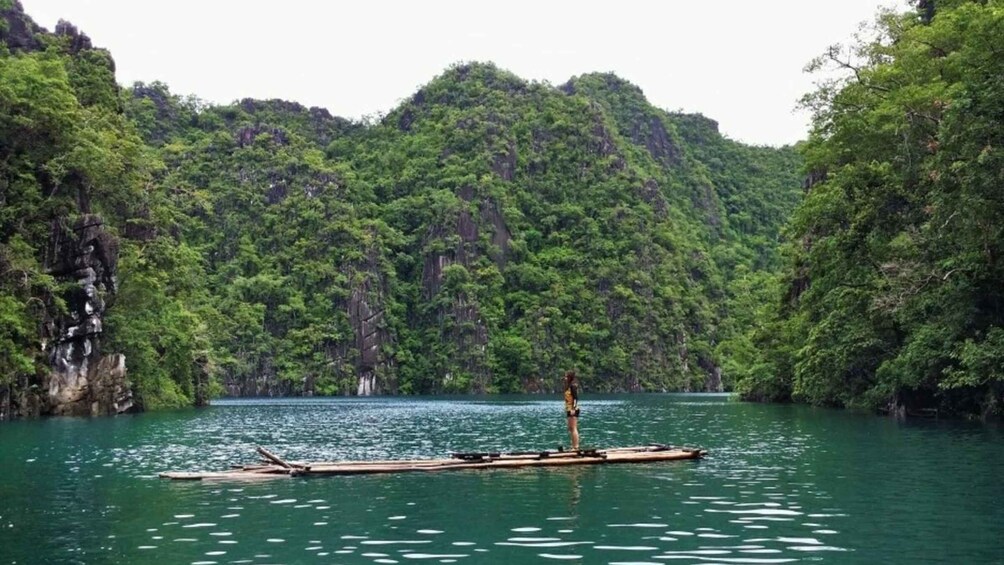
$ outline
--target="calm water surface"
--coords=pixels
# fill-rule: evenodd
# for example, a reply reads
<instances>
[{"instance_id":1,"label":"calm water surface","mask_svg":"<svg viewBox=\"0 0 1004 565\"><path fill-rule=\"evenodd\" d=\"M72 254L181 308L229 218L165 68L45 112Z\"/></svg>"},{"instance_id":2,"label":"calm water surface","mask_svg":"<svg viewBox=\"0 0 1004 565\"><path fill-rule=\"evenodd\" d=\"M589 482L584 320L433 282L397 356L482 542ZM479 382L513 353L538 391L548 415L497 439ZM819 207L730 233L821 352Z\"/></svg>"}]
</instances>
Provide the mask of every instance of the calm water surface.
<instances>
[{"instance_id":1,"label":"calm water surface","mask_svg":"<svg viewBox=\"0 0 1004 565\"><path fill-rule=\"evenodd\" d=\"M711 452L705 460L647 464L271 480L251 483L171 482L155 477L163 470L222 470L232 463L254 461L254 445L263 445L292 460L438 458L451 451L544 449L568 444L560 403L556 397L219 401L211 409L99 419L58 419L0 424L0 563L177 563L181 564L270 563L616 563L620 564L927 563L1004 563L1004 434L999 426L935 421L901 423L868 415L796 407L741 404L720 396L682 395L585 397L580 427L584 446L625 446L652 442L702 446Z\"/></svg>"}]
</instances>

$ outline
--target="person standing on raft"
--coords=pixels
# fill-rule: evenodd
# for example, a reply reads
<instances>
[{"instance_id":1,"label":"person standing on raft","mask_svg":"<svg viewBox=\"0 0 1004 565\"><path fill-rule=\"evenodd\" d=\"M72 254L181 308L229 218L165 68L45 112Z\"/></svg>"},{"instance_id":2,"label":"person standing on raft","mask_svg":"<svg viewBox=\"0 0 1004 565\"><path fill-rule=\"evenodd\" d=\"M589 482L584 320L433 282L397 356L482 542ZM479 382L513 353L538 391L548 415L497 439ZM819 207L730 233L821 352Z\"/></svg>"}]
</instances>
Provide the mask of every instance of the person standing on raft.
<instances>
[{"instance_id":1,"label":"person standing on raft","mask_svg":"<svg viewBox=\"0 0 1004 565\"><path fill-rule=\"evenodd\" d=\"M576 375L574 371L567 371L564 376L564 398L566 417L571 440L571 448L574 452L579 450L579 435L577 427L577 423L580 412L578 404L578 388Z\"/></svg>"}]
</instances>

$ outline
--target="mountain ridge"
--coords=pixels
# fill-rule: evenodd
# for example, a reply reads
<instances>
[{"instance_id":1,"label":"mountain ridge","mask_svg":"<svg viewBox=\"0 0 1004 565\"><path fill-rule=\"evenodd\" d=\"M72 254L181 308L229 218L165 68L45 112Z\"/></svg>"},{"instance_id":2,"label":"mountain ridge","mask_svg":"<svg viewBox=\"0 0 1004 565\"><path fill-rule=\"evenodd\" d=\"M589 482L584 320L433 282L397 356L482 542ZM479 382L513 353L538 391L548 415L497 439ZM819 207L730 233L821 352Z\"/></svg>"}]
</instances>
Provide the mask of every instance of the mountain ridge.
<instances>
[{"instance_id":1,"label":"mountain ridge","mask_svg":"<svg viewBox=\"0 0 1004 565\"><path fill-rule=\"evenodd\" d=\"M79 104L97 104L123 126L123 140L139 135L146 147L128 175L87 195L95 211L118 210L104 219L111 233L120 234L119 291L110 299L101 340L104 349L124 353L137 406L150 408L205 402L212 394L251 395L548 391L556 386L553 376L574 366L589 390L718 390L732 386L716 345L729 337L730 285L738 270L765 268L777 260L772 247L781 223L774 210L793 206L798 197L797 158L791 149L753 148L725 139L707 117L666 112L648 104L639 88L606 72L581 75L558 87L527 81L488 62L452 65L375 123L353 122L295 102L245 99L223 106L173 94L162 82L95 89L85 80L72 87ZM31 383L43 385L51 378L44 357L35 356L36 376L17 377L5 385L7 414L25 413ZM59 61L85 78L102 76L99 67L78 64L89 56L70 39ZM70 222L84 211L69 204L56 214L39 211L39 218ZM28 331L16 347L32 352ZM39 56L14 53L9 61Z\"/></svg>"}]
</instances>

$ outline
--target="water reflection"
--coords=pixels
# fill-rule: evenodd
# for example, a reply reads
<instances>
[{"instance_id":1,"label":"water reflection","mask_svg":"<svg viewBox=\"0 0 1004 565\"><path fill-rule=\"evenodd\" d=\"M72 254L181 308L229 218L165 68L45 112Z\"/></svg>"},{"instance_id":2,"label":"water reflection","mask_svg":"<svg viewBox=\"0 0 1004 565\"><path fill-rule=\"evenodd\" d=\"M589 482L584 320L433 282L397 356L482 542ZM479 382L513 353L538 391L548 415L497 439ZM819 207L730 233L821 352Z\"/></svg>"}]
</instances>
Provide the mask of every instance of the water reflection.
<instances>
[{"instance_id":1,"label":"water reflection","mask_svg":"<svg viewBox=\"0 0 1004 565\"><path fill-rule=\"evenodd\" d=\"M165 469L224 469L231 463L252 461L254 445L267 445L293 460L442 457L447 451L526 450L554 447L567 440L557 400L370 399L224 403L205 411L97 420L63 420L5 425L0 430L7 480L0 489L0 562L226 563L376 563L433 562L508 563L568 561L615 563L663 563L912 562L925 560L974 563L999 561L999 533L1004 514L993 501L1004 495L996 470L1004 463L1000 432L963 424L908 425L840 412L734 404L721 398L656 395L585 400L581 433L599 446L654 442L703 445L712 455L701 462L271 481L250 484L172 483L154 478ZM953 452L953 458L931 465L931 452Z\"/></svg>"}]
</instances>

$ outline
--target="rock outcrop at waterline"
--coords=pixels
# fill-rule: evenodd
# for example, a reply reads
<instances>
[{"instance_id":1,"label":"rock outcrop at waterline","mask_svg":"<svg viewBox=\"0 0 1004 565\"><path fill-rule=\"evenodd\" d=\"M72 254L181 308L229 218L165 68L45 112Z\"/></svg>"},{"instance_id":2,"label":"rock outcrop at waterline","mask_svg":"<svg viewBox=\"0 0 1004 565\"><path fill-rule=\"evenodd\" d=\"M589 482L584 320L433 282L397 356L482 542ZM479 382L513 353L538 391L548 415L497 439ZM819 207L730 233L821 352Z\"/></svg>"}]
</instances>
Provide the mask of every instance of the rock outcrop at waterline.
<instances>
[{"instance_id":1,"label":"rock outcrop at waterline","mask_svg":"<svg viewBox=\"0 0 1004 565\"><path fill-rule=\"evenodd\" d=\"M0 330L0 420L47 415L83 415L114 414L134 408L123 354L104 355L100 347L106 303L116 292L118 240L107 230L101 217L91 214L92 209L110 210L96 186L119 186L119 178L93 162L114 153L123 136L105 117L118 114L118 87L114 79L114 63L107 51L94 47L89 37L62 19L51 34L25 14L21 2L15 0L0 3L0 52L4 90L0 104L0 208L4 213L0 228L0 299L6 299ZM126 170L133 161L108 158Z\"/></svg>"},{"instance_id":2,"label":"rock outcrop at waterline","mask_svg":"<svg viewBox=\"0 0 1004 565\"><path fill-rule=\"evenodd\" d=\"M128 381L125 356L119 353L103 354L101 348L106 303L117 291L116 277L118 254L118 240L105 230L102 219L98 215L84 214L67 227L65 218L53 220L45 256L45 270L58 281L67 283L61 297L65 307L61 314L55 314L56 307L49 308L41 323L41 352L48 360L47 369L34 375L22 375L13 386L0 387L0 421L14 418L56 415L81 416L113 415L136 409L131 385ZM43 302L56 303L56 296L48 296Z\"/></svg>"},{"instance_id":3,"label":"rock outcrop at waterline","mask_svg":"<svg viewBox=\"0 0 1004 565\"><path fill-rule=\"evenodd\" d=\"M43 349L49 356L51 367L43 400L39 405L43 414L62 415L104 415L126 412L134 406L130 384L126 377L125 357L120 354L102 355L100 345L106 300L116 293L116 268L118 256L118 240L103 229L103 221L98 215L86 214L76 221L71 230L65 231L58 221L53 224L49 272L57 278L76 282L65 297L67 308L65 315L46 324Z\"/></svg>"}]
</instances>

